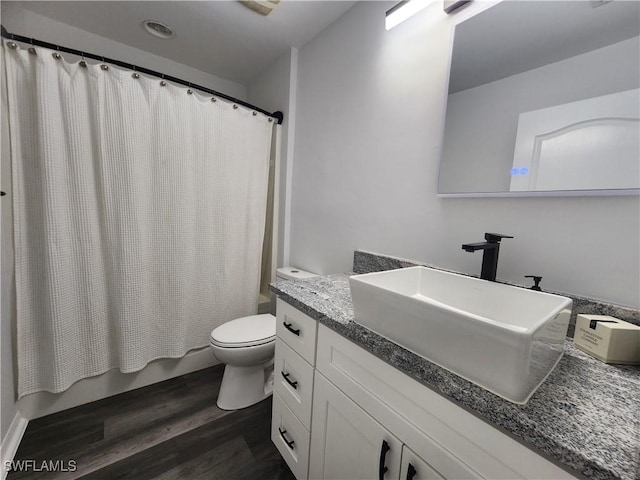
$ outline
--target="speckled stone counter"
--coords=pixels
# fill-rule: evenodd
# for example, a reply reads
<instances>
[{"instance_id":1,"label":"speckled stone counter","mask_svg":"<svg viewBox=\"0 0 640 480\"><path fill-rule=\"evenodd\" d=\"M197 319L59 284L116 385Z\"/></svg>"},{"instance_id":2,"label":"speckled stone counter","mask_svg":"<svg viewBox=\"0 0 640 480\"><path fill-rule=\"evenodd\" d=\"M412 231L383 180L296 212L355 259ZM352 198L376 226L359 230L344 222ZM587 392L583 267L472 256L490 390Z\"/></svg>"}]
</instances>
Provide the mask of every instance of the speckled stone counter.
<instances>
[{"instance_id":1,"label":"speckled stone counter","mask_svg":"<svg viewBox=\"0 0 640 480\"><path fill-rule=\"evenodd\" d=\"M576 349L568 339L562 360L545 382L540 386L526 405L513 404L463 379L355 323L348 280L349 274L338 274L297 281L283 281L272 284L271 289L283 300L347 338L416 380L448 398L485 421L502 430L528 447L573 472L594 479L615 479L634 480L640 478L639 456L640 450L640 367L607 365Z\"/></svg>"}]
</instances>

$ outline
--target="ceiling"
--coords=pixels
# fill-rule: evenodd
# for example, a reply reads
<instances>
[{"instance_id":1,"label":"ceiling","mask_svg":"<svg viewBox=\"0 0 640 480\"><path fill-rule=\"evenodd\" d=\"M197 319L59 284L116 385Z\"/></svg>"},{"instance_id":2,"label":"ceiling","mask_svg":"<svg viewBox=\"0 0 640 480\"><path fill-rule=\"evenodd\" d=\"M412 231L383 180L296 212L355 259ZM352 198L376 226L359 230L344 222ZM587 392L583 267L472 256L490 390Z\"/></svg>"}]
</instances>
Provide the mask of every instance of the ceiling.
<instances>
[{"instance_id":1,"label":"ceiling","mask_svg":"<svg viewBox=\"0 0 640 480\"><path fill-rule=\"evenodd\" d=\"M556 62L640 35L640 2L616 0L606 3L585 0L553 1L527 1L503 2L467 20L456 27L453 51L449 93L460 91Z\"/></svg>"},{"instance_id":2,"label":"ceiling","mask_svg":"<svg viewBox=\"0 0 640 480\"><path fill-rule=\"evenodd\" d=\"M246 85L291 47L299 48L313 38L354 5L356 1L283 0L271 14L265 17L232 0L219 1L31 1L11 2L12 6L22 8L84 30L184 64L219 77ZM174 30L175 36L171 39L159 39L146 32L140 24L147 19L158 21L166 24ZM64 45L75 49L79 46Z\"/></svg>"}]
</instances>

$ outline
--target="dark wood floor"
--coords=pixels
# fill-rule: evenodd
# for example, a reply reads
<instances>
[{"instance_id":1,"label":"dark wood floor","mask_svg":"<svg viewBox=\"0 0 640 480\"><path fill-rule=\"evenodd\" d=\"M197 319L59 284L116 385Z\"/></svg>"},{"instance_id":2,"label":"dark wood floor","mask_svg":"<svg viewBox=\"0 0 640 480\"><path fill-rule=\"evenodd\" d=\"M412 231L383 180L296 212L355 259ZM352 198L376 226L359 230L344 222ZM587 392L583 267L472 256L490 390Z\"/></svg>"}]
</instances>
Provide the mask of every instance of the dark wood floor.
<instances>
[{"instance_id":1,"label":"dark wood floor","mask_svg":"<svg viewBox=\"0 0 640 480\"><path fill-rule=\"evenodd\" d=\"M10 472L8 480L29 479L203 479L230 480L253 479L294 480L293 476L270 440L271 398L245 409L232 412L223 411L217 408L215 403L223 371L223 364L214 367L51 415L30 422L14 460L35 460L38 469L42 470L42 461L61 460L68 471L71 459L76 463L76 472L50 472L46 471Z\"/></svg>"}]
</instances>

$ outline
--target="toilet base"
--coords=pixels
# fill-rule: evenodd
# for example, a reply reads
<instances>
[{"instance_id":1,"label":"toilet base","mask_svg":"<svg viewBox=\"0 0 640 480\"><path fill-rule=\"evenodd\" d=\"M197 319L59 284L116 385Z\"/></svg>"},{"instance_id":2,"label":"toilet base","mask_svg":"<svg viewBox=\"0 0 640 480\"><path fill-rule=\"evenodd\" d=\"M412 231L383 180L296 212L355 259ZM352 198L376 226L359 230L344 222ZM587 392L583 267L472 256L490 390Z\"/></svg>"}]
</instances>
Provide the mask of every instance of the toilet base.
<instances>
[{"instance_id":1,"label":"toilet base","mask_svg":"<svg viewBox=\"0 0 640 480\"><path fill-rule=\"evenodd\" d=\"M273 391L273 360L265 366L264 364L255 366L240 366L226 365L217 401L218 408L225 410L235 410L245 408L255 404L263 400L272 395Z\"/></svg>"}]
</instances>

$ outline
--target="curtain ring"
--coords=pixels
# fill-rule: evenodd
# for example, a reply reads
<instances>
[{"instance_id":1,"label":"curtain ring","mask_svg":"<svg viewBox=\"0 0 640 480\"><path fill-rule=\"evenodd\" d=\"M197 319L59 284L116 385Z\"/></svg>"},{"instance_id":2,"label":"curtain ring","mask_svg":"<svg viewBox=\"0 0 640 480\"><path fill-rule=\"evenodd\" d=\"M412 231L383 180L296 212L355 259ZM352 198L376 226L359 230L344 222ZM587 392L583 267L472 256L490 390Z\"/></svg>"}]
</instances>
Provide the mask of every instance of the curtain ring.
<instances>
[{"instance_id":1,"label":"curtain ring","mask_svg":"<svg viewBox=\"0 0 640 480\"><path fill-rule=\"evenodd\" d=\"M268 122L271 122L269 123L273 122L273 118L269 117Z\"/></svg>"},{"instance_id":2,"label":"curtain ring","mask_svg":"<svg viewBox=\"0 0 640 480\"><path fill-rule=\"evenodd\" d=\"M134 64L133 69L134 70L132 76L135 79L139 79L140 77L140 76L136 71L136 67Z\"/></svg>"},{"instance_id":3,"label":"curtain ring","mask_svg":"<svg viewBox=\"0 0 640 480\"><path fill-rule=\"evenodd\" d=\"M79 63L79 66L85 68L87 67L86 61L84 59L84 52L81 52L81 59Z\"/></svg>"},{"instance_id":4,"label":"curtain ring","mask_svg":"<svg viewBox=\"0 0 640 480\"><path fill-rule=\"evenodd\" d=\"M188 88L187 93L188 95L192 95L193 94L193 90L191 88L190 82L188 82Z\"/></svg>"},{"instance_id":5,"label":"curtain ring","mask_svg":"<svg viewBox=\"0 0 640 480\"><path fill-rule=\"evenodd\" d=\"M255 111L253 111L252 114L253 116L257 116L257 112Z\"/></svg>"},{"instance_id":6,"label":"curtain ring","mask_svg":"<svg viewBox=\"0 0 640 480\"><path fill-rule=\"evenodd\" d=\"M28 51L30 54L37 55L36 49L34 48L33 43L33 38L30 38L30 45L31 45L28 49Z\"/></svg>"},{"instance_id":7,"label":"curtain ring","mask_svg":"<svg viewBox=\"0 0 640 480\"><path fill-rule=\"evenodd\" d=\"M162 79L160 83L160 86L166 86L166 81L164 81L164 75L163 73L161 79L162 77Z\"/></svg>"},{"instance_id":8,"label":"curtain ring","mask_svg":"<svg viewBox=\"0 0 640 480\"><path fill-rule=\"evenodd\" d=\"M234 104L233 107L233 109L238 109L238 105L236 104Z\"/></svg>"},{"instance_id":9,"label":"curtain ring","mask_svg":"<svg viewBox=\"0 0 640 480\"><path fill-rule=\"evenodd\" d=\"M12 49L17 49L18 45L13 41L14 39L14 35L15 34L11 33L11 42L8 42L8 46Z\"/></svg>"},{"instance_id":10,"label":"curtain ring","mask_svg":"<svg viewBox=\"0 0 640 480\"><path fill-rule=\"evenodd\" d=\"M103 71L107 71L109 69L108 65L105 64L105 61L104 56L101 56L101 60L103 63L100 67Z\"/></svg>"},{"instance_id":11,"label":"curtain ring","mask_svg":"<svg viewBox=\"0 0 640 480\"><path fill-rule=\"evenodd\" d=\"M217 100L215 97L212 97L211 100L211 102L215 103Z\"/></svg>"},{"instance_id":12,"label":"curtain ring","mask_svg":"<svg viewBox=\"0 0 640 480\"><path fill-rule=\"evenodd\" d=\"M61 55L57 52L54 52L52 55L56 60L60 60L61 59Z\"/></svg>"}]
</instances>

